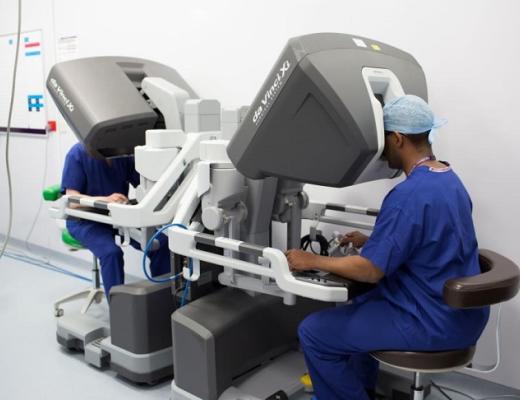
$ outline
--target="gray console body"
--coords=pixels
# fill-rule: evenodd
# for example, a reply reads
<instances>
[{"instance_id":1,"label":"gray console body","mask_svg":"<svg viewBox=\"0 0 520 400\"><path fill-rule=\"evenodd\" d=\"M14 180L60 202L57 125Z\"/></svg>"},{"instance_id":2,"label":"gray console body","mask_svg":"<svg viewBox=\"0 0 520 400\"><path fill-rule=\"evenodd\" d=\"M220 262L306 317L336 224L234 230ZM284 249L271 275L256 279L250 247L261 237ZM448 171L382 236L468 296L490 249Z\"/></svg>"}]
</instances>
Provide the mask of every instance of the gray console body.
<instances>
[{"instance_id":1,"label":"gray console body","mask_svg":"<svg viewBox=\"0 0 520 400\"><path fill-rule=\"evenodd\" d=\"M166 347L171 347L170 316L175 309L174 299L171 293L171 283L156 284L148 281L140 281L135 283L115 286L110 295L110 315L111 339L113 344L137 354L151 353Z\"/></svg>"},{"instance_id":2,"label":"gray console body","mask_svg":"<svg viewBox=\"0 0 520 400\"><path fill-rule=\"evenodd\" d=\"M174 351L175 381L176 386L202 400L216 400L232 384L234 379L267 361L289 350L298 348L297 327L305 315L332 305L300 298L295 306L285 306L280 298L266 295L258 295L253 297L242 291L229 288L225 288L192 302L176 311L172 317L172 330Z\"/></svg>"},{"instance_id":3,"label":"gray console body","mask_svg":"<svg viewBox=\"0 0 520 400\"><path fill-rule=\"evenodd\" d=\"M321 33L296 37L289 41L253 102L248 113L228 146L228 155L238 170L249 178L275 177L307 183L336 187L342 187L354 184L378 151L378 136L368 89L361 71L366 67L390 69L398 78L405 92L427 99L427 90L425 78L422 68L410 54L377 41L346 34L330 33ZM392 170L380 171L380 179L393 176ZM359 40L367 46L361 48Z\"/></svg>"},{"instance_id":4,"label":"gray console body","mask_svg":"<svg viewBox=\"0 0 520 400\"><path fill-rule=\"evenodd\" d=\"M172 344L170 318L175 308L174 299L171 293L171 287L170 283L157 284L147 281L140 281L132 284L115 286L110 292L110 322L111 334L110 343L112 349L121 349L120 353L126 354L130 353L135 355L134 359L143 359L143 355L154 355L158 359L162 359L163 363L149 364L151 370L132 368L133 364L129 357L111 357L110 366L119 374L135 382L153 382L173 375L173 365L171 353Z\"/></svg>"},{"instance_id":5,"label":"gray console body","mask_svg":"<svg viewBox=\"0 0 520 400\"><path fill-rule=\"evenodd\" d=\"M164 128L161 114L140 91L142 80L147 77L163 78L186 91L191 98L197 98L195 92L174 69L152 61L137 58L123 57L95 57L62 62L53 66L47 78L47 88L59 110L76 135L78 140L83 143L90 154L97 158L104 158L132 154L135 146L145 144L145 133L146 129Z\"/></svg>"},{"instance_id":6,"label":"gray console body","mask_svg":"<svg viewBox=\"0 0 520 400\"><path fill-rule=\"evenodd\" d=\"M97 367L108 365L121 376L135 383L154 383L162 379L173 375L173 365L170 316L174 310L174 299L171 294L170 284L153 284L148 281L140 281L132 284L114 286L111 291L110 321L105 321L101 318L85 314L65 312L64 316L57 319L57 340L63 346L71 350L84 351L86 362Z\"/></svg>"}]
</instances>

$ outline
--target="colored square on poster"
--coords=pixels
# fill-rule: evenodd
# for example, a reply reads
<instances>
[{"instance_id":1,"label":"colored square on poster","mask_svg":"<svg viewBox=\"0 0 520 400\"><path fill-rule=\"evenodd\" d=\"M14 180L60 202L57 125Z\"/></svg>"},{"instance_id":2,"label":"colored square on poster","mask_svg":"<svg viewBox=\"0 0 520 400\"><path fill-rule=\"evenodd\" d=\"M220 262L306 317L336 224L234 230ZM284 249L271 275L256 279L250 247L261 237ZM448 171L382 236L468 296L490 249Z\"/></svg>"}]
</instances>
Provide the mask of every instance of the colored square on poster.
<instances>
[{"instance_id":1,"label":"colored square on poster","mask_svg":"<svg viewBox=\"0 0 520 400\"><path fill-rule=\"evenodd\" d=\"M30 112L35 110L35 111L39 112L42 107L44 106L42 102L43 98L43 95L29 95L27 96L28 102L28 111Z\"/></svg>"},{"instance_id":2,"label":"colored square on poster","mask_svg":"<svg viewBox=\"0 0 520 400\"><path fill-rule=\"evenodd\" d=\"M0 45L0 93L10 93L12 80L13 68L17 44L19 39L19 52L16 93L15 100L18 105L11 121L10 132L14 134L46 136L48 132L46 128L48 119L45 92L45 77L42 57L44 48L43 33L41 29L22 33L20 37L14 32L2 35L0 41L5 44ZM0 112L0 140L6 131L8 123L7 118L7 113ZM9 109L10 96L0 96L0 110Z\"/></svg>"}]
</instances>

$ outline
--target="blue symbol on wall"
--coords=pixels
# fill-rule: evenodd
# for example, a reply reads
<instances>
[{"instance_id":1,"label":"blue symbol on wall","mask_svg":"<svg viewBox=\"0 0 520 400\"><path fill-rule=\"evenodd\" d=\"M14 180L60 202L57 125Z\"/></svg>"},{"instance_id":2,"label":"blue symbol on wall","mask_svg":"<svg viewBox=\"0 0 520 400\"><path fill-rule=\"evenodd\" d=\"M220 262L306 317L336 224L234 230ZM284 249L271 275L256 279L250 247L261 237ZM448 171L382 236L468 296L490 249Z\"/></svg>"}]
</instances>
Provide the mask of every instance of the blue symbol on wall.
<instances>
[{"instance_id":1,"label":"blue symbol on wall","mask_svg":"<svg viewBox=\"0 0 520 400\"><path fill-rule=\"evenodd\" d=\"M8 43L10 44L8 45L12 45L13 43L13 39L9 39Z\"/></svg>"},{"instance_id":2,"label":"blue symbol on wall","mask_svg":"<svg viewBox=\"0 0 520 400\"><path fill-rule=\"evenodd\" d=\"M28 95L28 111L32 111L35 109L38 113L42 107L44 106L42 102L41 102L43 98L43 95Z\"/></svg>"}]
</instances>

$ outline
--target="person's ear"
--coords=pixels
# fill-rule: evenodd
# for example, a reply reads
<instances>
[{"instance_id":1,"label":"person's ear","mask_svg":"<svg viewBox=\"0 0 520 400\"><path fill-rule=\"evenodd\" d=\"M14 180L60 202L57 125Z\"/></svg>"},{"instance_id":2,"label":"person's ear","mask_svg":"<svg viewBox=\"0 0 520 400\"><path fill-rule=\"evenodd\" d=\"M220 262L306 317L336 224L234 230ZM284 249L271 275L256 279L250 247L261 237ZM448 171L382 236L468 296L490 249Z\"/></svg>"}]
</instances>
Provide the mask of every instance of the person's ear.
<instances>
[{"instance_id":1,"label":"person's ear","mask_svg":"<svg viewBox=\"0 0 520 400\"><path fill-rule=\"evenodd\" d=\"M392 136L394 137L394 145L398 148L402 148L404 144L404 139L405 141L404 135L396 131L394 131Z\"/></svg>"}]
</instances>

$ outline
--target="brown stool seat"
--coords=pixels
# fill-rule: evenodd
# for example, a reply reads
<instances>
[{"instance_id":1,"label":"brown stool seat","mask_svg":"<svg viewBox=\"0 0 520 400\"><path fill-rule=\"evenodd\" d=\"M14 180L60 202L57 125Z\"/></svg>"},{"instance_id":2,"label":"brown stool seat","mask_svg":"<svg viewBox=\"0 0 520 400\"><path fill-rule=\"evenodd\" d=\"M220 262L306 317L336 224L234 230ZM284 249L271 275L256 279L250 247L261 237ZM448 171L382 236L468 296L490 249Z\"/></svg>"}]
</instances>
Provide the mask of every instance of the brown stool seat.
<instances>
[{"instance_id":1,"label":"brown stool seat","mask_svg":"<svg viewBox=\"0 0 520 400\"><path fill-rule=\"evenodd\" d=\"M371 353L372 357L385 364L406 370L425 372L432 372L446 370L450 370L465 366L470 363L475 352L475 346L463 349L447 351L431 352L390 351L379 351Z\"/></svg>"},{"instance_id":2,"label":"brown stool seat","mask_svg":"<svg viewBox=\"0 0 520 400\"><path fill-rule=\"evenodd\" d=\"M443 293L444 302L455 309L464 309L484 307L506 301L512 298L518 293L520 285L520 272L518 266L506 257L492 251L480 249L479 254L480 274L472 276L451 279L445 282ZM381 350L372 352L371 356L384 364L400 369L413 372L413 382L411 388L410 399L417 400L424 400L425 390L423 384L423 374L430 374L440 372L445 372L464 367L470 363L475 352L475 346L454 350L432 352L390 351Z\"/></svg>"}]
</instances>

